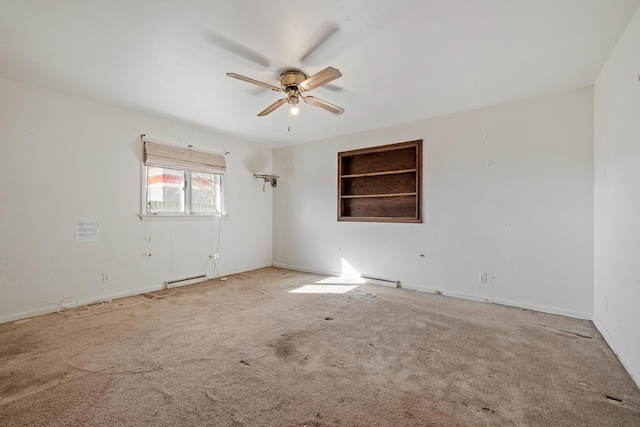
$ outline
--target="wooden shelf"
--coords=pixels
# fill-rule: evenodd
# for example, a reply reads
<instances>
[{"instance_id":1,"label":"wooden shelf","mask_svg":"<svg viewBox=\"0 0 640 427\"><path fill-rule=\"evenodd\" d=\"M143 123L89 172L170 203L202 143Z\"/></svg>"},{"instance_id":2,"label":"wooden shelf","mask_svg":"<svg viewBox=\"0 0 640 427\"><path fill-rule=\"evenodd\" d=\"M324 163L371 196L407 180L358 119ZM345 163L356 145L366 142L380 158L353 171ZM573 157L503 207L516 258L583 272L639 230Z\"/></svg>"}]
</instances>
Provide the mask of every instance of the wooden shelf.
<instances>
[{"instance_id":1,"label":"wooden shelf","mask_svg":"<svg viewBox=\"0 0 640 427\"><path fill-rule=\"evenodd\" d=\"M393 197L412 196L416 196L417 193L413 192L414 193L401 193L379 194L357 195L347 195L341 197L344 199L365 198L376 198Z\"/></svg>"},{"instance_id":2,"label":"wooden shelf","mask_svg":"<svg viewBox=\"0 0 640 427\"><path fill-rule=\"evenodd\" d=\"M343 175L340 177L345 178L357 178L362 177L377 176L390 175L408 173L412 173L417 171L414 167L413 169L395 170L379 172L363 173L357 174Z\"/></svg>"},{"instance_id":3,"label":"wooden shelf","mask_svg":"<svg viewBox=\"0 0 640 427\"><path fill-rule=\"evenodd\" d=\"M421 193L422 140L418 140L338 153L338 221L401 222L422 222Z\"/></svg>"}]
</instances>

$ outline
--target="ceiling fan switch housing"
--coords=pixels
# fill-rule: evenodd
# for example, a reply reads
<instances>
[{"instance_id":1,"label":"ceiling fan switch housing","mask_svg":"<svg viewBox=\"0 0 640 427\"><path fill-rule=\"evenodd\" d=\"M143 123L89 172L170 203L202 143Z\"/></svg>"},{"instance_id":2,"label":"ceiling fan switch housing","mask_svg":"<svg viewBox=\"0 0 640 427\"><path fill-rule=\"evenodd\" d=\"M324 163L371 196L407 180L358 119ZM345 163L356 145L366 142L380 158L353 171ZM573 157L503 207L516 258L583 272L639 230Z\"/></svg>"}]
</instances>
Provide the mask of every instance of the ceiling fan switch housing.
<instances>
[{"instance_id":1,"label":"ceiling fan switch housing","mask_svg":"<svg viewBox=\"0 0 640 427\"><path fill-rule=\"evenodd\" d=\"M289 93L288 102L288 103L292 105L296 105L299 103L299 99L297 93Z\"/></svg>"}]
</instances>

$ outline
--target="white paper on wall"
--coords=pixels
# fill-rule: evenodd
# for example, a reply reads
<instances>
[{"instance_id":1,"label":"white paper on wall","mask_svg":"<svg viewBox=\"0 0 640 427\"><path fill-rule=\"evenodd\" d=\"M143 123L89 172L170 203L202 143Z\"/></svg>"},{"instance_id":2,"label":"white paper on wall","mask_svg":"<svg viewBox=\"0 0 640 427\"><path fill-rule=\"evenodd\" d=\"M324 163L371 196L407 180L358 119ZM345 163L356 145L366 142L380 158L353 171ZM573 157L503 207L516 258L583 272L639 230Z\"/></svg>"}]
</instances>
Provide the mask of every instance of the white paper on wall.
<instances>
[{"instance_id":1,"label":"white paper on wall","mask_svg":"<svg viewBox=\"0 0 640 427\"><path fill-rule=\"evenodd\" d=\"M84 242L99 241L99 219L75 219L75 242Z\"/></svg>"}]
</instances>

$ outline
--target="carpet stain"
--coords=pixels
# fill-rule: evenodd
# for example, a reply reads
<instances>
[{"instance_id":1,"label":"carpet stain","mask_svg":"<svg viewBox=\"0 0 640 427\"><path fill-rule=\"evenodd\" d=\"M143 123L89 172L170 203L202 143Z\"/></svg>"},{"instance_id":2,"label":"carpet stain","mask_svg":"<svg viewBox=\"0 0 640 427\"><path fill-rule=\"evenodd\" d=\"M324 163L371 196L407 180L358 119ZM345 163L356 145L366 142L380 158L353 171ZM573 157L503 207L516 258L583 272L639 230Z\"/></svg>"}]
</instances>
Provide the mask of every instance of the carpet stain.
<instances>
[{"instance_id":1,"label":"carpet stain","mask_svg":"<svg viewBox=\"0 0 640 427\"><path fill-rule=\"evenodd\" d=\"M276 355L280 358L286 360L296 353L296 345L294 341L299 333L283 334L273 345Z\"/></svg>"}]
</instances>

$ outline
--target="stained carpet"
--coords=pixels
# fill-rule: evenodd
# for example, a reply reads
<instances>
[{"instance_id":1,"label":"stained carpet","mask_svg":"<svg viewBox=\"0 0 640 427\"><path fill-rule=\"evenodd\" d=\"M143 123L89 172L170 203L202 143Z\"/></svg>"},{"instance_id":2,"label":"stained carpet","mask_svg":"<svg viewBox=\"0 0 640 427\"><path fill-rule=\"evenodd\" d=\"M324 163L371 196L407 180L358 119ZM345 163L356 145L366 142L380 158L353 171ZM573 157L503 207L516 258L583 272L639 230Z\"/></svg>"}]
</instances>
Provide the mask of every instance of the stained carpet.
<instances>
[{"instance_id":1,"label":"stained carpet","mask_svg":"<svg viewBox=\"0 0 640 427\"><path fill-rule=\"evenodd\" d=\"M267 268L182 288L158 292L0 325L0 424L10 426L200 426L640 426L640 392L591 322L514 308L366 284L355 287L317 283L325 277L276 268Z\"/></svg>"}]
</instances>

